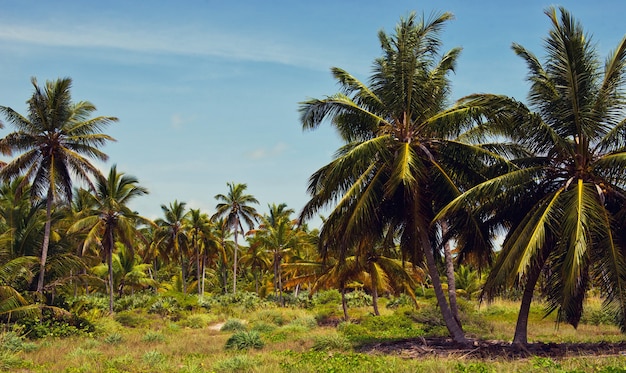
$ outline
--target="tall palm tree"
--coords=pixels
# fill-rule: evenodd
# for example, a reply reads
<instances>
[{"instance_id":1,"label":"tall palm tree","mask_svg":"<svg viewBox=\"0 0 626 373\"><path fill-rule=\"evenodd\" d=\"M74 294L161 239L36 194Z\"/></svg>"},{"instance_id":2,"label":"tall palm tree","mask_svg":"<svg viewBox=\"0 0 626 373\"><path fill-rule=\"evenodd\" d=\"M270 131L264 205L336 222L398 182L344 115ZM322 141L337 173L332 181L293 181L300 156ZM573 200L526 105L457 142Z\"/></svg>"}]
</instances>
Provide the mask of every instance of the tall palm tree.
<instances>
[{"instance_id":1,"label":"tall palm tree","mask_svg":"<svg viewBox=\"0 0 626 373\"><path fill-rule=\"evenodd\" d=\"M50 240L52 207L54 202L61 199L71 200L72 192L72 174L92 188L91 175L101 175L97 168L93 166L87 157L105 161L109 157L98 148L114 138L99 132L105 127L118 118L101 116L90 118L96 107L88 101L72 102L70 93L71 79L65 78L47 82L44 87L37 86L36 78L31 78L35 91L28 101L28 113L25 117L9 107L0 106L0 111L17 130L0 140L0 151L10 155L13 151L24 152L0 169L0 178L7 180L24 175L23 183L32 182L31 195L33 201L44 197L46 201L46 220L42 245L37 292L42 293L44 288L45 270Z\"/></svg>"},{"instance_id":2,"label":"tall palm tree","mask_svg":"<svg viewBox=\"0 0 626 373\"><path fill-rule=\"evenodd\" d=\"M122 243L133 252L134 241L140 236L139 223L152 224L148 219L139 215L128 207L128 203L138 197L148 193L147 189L138 185L138 181L135 177L118 172L115 164L110 170L107 178L98 180L90 205L94 206L85 217L77 221L69 228L68 233L88 230L83 247L84 249L94 246L102 250L108 267L109 295L109 311L113 312L114 283L113 278L113 252L117 241Z\"/></svg>"},{"instance_id":3,"label":"tall palm tree","mask_svg":"<svg viewBox=\"0 0 626 373\"><path fill-rule=\"evenodd\" d=\"M455 340L461 343L467 342L462 329L453 316L442 288L434 254L437 228L431 222L438 208L462 191L462 181L470 183L480 176L477 172L485 156L494 156L488 149L454 140L469 122L456 122L454 117L442 115L450 88L448 76L454 69L460 49L454 48L441 56L439 35L442 28L453 16L444 12L428 20L419 19L413 14L401 19L392 37L381 30L378 34L384 56L376 59L368 86L340 68L333 68L332 73L341 86L341 92L323 99L312 99L301 104L301 120L304 129L314 129L327 120L336 128L346 144L337 151L335 159L312 175L309 184L309 192L312 196L301 214L301 219L308 219L325 207L336 205L321 230L320 244L324 250L348 250L358 244L363 232L380 237L386 229L399 232L401 248L415 264L425 257L439 306L449 331ZM489 237L483 237L482 246L488 249L492 246Z\"/></svg>"},{"instance_id":4,"label":"tall palm tree","mask_svg":"<svg viewBox=\"0 0 626 373\"><path fill-rule=\"evenodd\" d=\"M622 39L602 65L592 40L579 23L565 8L548 8L545 12L553 26L545 42L546 55L544 64L522 45L513 44L513 51L527 63L530 86L528 106L510 97L491 94L475 94L462 99L452 111L476 118L487 133L504 136L528 149L528 156L516 160L517 166L467 191L442 211L442 215L460 208L474 207L481 214L497 217L502 225L509 228L501 252L485 284L484 294L489 298L514 283L524 285L524 291L513 342L517 344L527 344L528 314L535 286L543 271L547 274L548 296L548 312L558 311L558 319L576 326L580 319L585 295L591 283L600 286L607 306L613 306L622 320L622 328L626 330L626 265L622 212L626 203L626 178L623 170L626 166L626 123L624 85L626 81L626 38Z\"/></svg>"},{"instance_id":5,"label":"tall palm tree","mask_svg":"<svg viewBox=\"0 0 626 373\"><path fill-rule=\"evenodd\" d=\"M191 241L196 261L196 275L198 280L198 284L197 288L199 297L203 295L203 286L200 285L204 283L204 267L206 254L203 247L212 239L211 234L211 222L207 214L202 212L198 209L190 209L187 220L188 230L191 235Z\"/></svg>"},{"instance_id":6,"label":"tall palm tree","mask_svg":"<svg viewBox=\"0 0 626 373\"><path fill-rule=\"evenodd\" d=\"M156 220L155 222L159 228L155 234L156 238L155 245L165 249L164 251L169 253L169 261L173 257L180 262L181 272L182 291L186 294L187 290L187 264L189 244L189 239L187 233L187 227L185 223L189 213L186 209L186 203L175 201L168 206L161 204L161 208L165 216Z\"/></svg>"},{"instance_id":7,"label":"tall palm tree","mask_svg":"<svg viewBox=\"0 0 626 373\"><path fill-rule=\"evenodd\" d=\"M238 257L238 234L244 235L243 222L247 225L249 229L253 228L254 224L258 219L258 214L255 208L249 204L258 204L258 200L251 195L244 193L248 186L245 184L229 182L227 185L229 190L227 195L219 194L214 197L220 202L216 206L216 212L211 219L222 217L226 218L225 222L226 226L233 231L235 244L233 262L233 293L236 293Z\"/></svg>"}]
</instances>

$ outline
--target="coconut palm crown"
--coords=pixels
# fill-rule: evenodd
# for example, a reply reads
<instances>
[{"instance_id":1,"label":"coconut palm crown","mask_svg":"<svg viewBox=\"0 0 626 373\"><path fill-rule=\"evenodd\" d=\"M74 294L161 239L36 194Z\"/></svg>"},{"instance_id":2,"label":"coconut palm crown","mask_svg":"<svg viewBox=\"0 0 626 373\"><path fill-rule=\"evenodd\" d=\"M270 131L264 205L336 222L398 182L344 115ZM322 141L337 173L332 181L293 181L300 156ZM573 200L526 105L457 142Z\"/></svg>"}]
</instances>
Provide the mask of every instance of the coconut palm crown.
<instances>
[{"instance_id":1,"label":"coconut palm crown","mask_svg":"<svg viewBox=\"0 0 626 373\"><path fill-rule=\"evenodd\" d=\"M442 216L457 209L475 206L484 215L498 216L501 223L509 229L500 254L483 290L488 298L517 282L526 286L514 342L527 343L526 324L534 287L542 271L546 274L548 312L558 311L559 319L576 326L580 320L585 292L594 284L601 287L607 306L616 308L626 331L626 272L624 223L626 175L626 121L624 88L626 68L626 38L622 40L602 65L592 39L565 8L549 8L545 12L553 26L544 42L546 55L544 63L521 45L513 44L513 51L527 63L530 88L527 105L509 97L491 94L476 94L463 98L453 110L478 119L486 133L503 137L524 146L533 155L515 160L516 167L469 190L444 209Z\"/></svg>"}]
</instances>

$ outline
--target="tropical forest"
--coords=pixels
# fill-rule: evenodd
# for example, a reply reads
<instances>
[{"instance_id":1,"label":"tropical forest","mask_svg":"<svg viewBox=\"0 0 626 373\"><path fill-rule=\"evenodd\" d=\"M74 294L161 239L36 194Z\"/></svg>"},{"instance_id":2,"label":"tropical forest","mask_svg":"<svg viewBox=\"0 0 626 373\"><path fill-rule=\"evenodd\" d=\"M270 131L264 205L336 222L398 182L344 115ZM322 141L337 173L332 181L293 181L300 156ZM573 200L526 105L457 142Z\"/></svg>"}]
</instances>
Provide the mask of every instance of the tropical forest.
<instances>
[{"instance_id":1,"label":"tropical forest","mask_svg":"<svg viewBox=\"0 0 626 373\"><path fill-rule=\"evenodd\" d=\"M549 29L540 52L512 43L512 50L525 65L528 91L524 101L496 93L475 93L452 101L451 80L462 48L443 49L442 31L454 18L448 12L402 15L392 31L379 31L380 56L373 56L369 78L365 82L338 66L330 69L338 90L317 98L294 97L304 133L330 126L342 142L329 162L309 176L306 205L292 207L280 201L259 201L244 180L225 183L222 193L211 197L212 210L191 208L182 189L179 198L161 205L161 216L152 220L130 206L151 192L130 170L119 169L106 153L106 145L115 139L107 132L119 119L99 113L94 103L72 98L72 79L31 80L32 92L24 110L1 105L0 228L0 371L29 372L508 372L626 372L626 37L602 56L582 23L564 7L549 7L543 16ZM321 219L321 226L312 228L313 219Z\"/></svg>"}]
</instances>

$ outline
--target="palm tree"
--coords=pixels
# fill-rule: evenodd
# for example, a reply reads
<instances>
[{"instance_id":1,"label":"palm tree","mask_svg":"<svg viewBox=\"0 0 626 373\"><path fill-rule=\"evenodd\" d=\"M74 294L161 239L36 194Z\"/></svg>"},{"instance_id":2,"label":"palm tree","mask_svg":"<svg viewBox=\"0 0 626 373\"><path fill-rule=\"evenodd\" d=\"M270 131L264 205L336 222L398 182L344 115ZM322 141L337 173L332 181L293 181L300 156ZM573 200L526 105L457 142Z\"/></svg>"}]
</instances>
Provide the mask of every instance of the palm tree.
<instances>
[{"instance_id":1,"label":"palm tree","mask_svg":"<svg viewBox=\"0 0 626 373\"><path fill-rule=\"evenodd\" d=\"M491 94L477 94L463 98L453 110L458 114L472 116L480 122L487 133L503 136L528 148L528 156L516 160L517 166L467 191L443 210L442 214L471 206L480 214L497 217L502 225L510 228L505 238L501 252L485 284L484 295L489 299L514 283L524 284L524 291L513 341L515 345L526 344L528 316L535 286L542 272L546 273L548 312L558 311L558 318L576 327L580 319L586 291L592 283L601 286L606 306L614 306L626 331L626 266L623 221L620 216L626 205L626 181L623 170L626 166L625 138L626 128L624 85L626 77L626 37L621 41L602 66L591 38L566 9L549 8L545 12L553 26L545 43L546 57L544 65L528 49L513 43L513 51L527 63L530 86L528 106L509 97Z\"/></svg>"},{"instance_id":2,"label":"palm tree","mask_svg":"<svg viewBox=\"0 0 626 373\"><path fill-rule=\"evenodd\" d=\"M118 118L101 116L90 118L96 107L88 101L72 102L70 93L71 79L65 78L46 82L45 88L39 87L35 78L31 78L35 91L28 101L28 116L22 116L10 107L0 106L0 111L16 129L0 141L0 150L7 155L15 151L24 152L0 169L0 178L7 180L23 175L23 184L32 181L31 194L32 199L36 200L43 197L46 201L46 220L42 245L39 276L36 292L42 294L44 286L45 270L50 240L52 207L54 202L61 199L71 200L72 192L72 174L93 188L90 175L101 175L97 168L92 165L86 156L104 161L109 157L98 149L113 138L99 131Z\"/></svg>"},{"instance_id":3,"label":"palm tree","mask_svg":"<svg viewBox=\"0 0 626 373\"><path fill-rule=\"evenodd\" d=\"M251 230L258 218L258 214L255 208L248 205L251 204L258 204L258 200L251 195L244 194L247 188L246 184L228 182L227 184L229 191L227 195L221 194L214 196L219 202L216 206L217 212L213 215L212 220L221 217L226 217L225 223L228 228L233 230L235 244L233 262L233 293L236 293L237 274L238 258L237 258L239 246L238 245L238 233L244 234L243 223L245 223Z\"/></svg>"},{"instance_id":4,"label":"palm tree","mask_svg":"<svg viewBox=\"0 0 626 373\"><path fill-rule=\"evenodd\" d=\"M189 242L185 222L189 213L186 209L186 203L175 201L168 206L160 205L165 217L164 219L157 219L155 222L159 228L155 234L156 237L155 246L164 248L170 255L169 260L171 260L171 256L177 257L176 259L180 261L181 269L182 292L186 294L187 290L187 268L186 264L188 256Z\"/></svg>"},{"instance_id":5,"label":"palm tree","mask_svg":"<svg viewBox=\"0 0 626 373\"><path fill-rule=\"evenodd\" d=\"M189 231L191 235L191 240L196 260L196 270L198 282L198 295L202 297L204 288L199 284L204 284L204 267L206 255L204 251L204 245L206 244L212 239L211 234L211 222L207 214L203 213L198 209L190 209L187 221Z\"/></svg>"},{"instance_id":6,"label":"palm tree","mask_svg":"<svg viewBox=\"0 0 626 373\"><path fill-rule=\"evenodd\" d=\"M301 213L301 220L310 218L322 208L336 205L319 233L322 250L340 250L345 252L356 245L364 232L376 237L382 237L385 230L397 231L400 237L401 248L415 264L425 257L439 306L449 331L457 342L467 343L462 329L455 319L445 297L440 280L434 254L437 226L430 225L437 209L463 190L462 182L472 183L476 179L484 158L495 155L487 149L454 140L469 122L456 122L454 117L442 115L450 88L448 74L453 71L460 49L456 48L442 55L438 53L441 43L438 36L444 24L452 18L452 14L444 13L427 20L417 19L414 14L400 21L393 36L380 31L379 38L383 51L383 56L375 60L373 73L368 86L340 68L333 68L332 73L341 86L342 92L323 99L312 99L301 104L301 119L304 129L315 129L328 118L347 144L338 150L335 159L312 175L309 184L309 193L313 196ZM491 246L489 237L483 237L483 244L488 250Z\"/></svg>"},{"instance_id":7,"label":"palm tree","mask_svg":"<svg viewBox=\"0 0 626 373\"><path fill-rule=\"evenodd\" d=\"M105 257L108 268L109 294L109 311L113 312L114 283L113 278L113 252L117 241L121 242L132 251L134 239L140 236L140 232L137 227L138 223L152 224L149 220L139 215L128 207L128 203L137 197L147 194L148 190L138 185L138 180L132 176L117 172L115 165L110 168L108 178L98 180L95 191L91 196L92 200L90 204L94 206L85 217L77 221L69 228L68 232L88 231L84 241L83 249L94 246L101 249Z\"/></svg>"}]
</instances>

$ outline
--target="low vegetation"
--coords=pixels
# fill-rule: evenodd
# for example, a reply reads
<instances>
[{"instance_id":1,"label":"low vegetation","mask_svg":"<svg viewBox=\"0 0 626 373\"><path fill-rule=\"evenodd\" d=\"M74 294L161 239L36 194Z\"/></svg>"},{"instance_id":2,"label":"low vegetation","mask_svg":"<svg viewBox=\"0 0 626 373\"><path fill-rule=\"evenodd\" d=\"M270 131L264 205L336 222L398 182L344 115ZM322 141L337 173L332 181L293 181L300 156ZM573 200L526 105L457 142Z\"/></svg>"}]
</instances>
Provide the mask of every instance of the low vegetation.
<instances>
[{"instance_id":1,"label":"low vegetation","mask_svg":"<svg viewBox=\"0 0 626 373\"><path fill-rule=\"evenodd\" d=\"M343 372L441 372L497 372L501 371L552 372L626 372L626 363L615 348L624 339L618 327L602 308L598 298L591 298L580 326L577 330L568 325L557 325L553 316L543 318L543 308L539 305L532 307L528 334L532 342L540 341L547 346L573 349L568 355L550 357L547 353L512 359L504 353L482 358L467 352L477 348L442 351L440 342L451 343L433 298L418 297L418 307L398 304L397 298L381 298L381 316L374 316L369 305L356 305L350 308L351 319L334 325L320 324L316 316L320 311L332 308L341 314L341 301L333 290L317 295L324 302L308 307L282 307L251 297L247 307L233 302L228 317L219 306L215 311L204 308L195 296L175 297L191 306L176 316L151 313L148 301L145 309L123 310L114 315L99 314L87 309L80 314L83 328L69 327L66 321L52 322L53 318L38 322L18 322L6 327L0 338L0 370L26 372L148 372L152 371L185 372L294 372L322 371ZM518 302L499 299L488 305L472 301L462 302L464 324L477 345L495 344L510 338L515 324ZM575 353L573 348L582 344L601 347L598 351L587 350L586 354ZM216 295L211 302L229 302ZM137 297L158 297L138 293Z\"/></svg>"}]
</instances>

